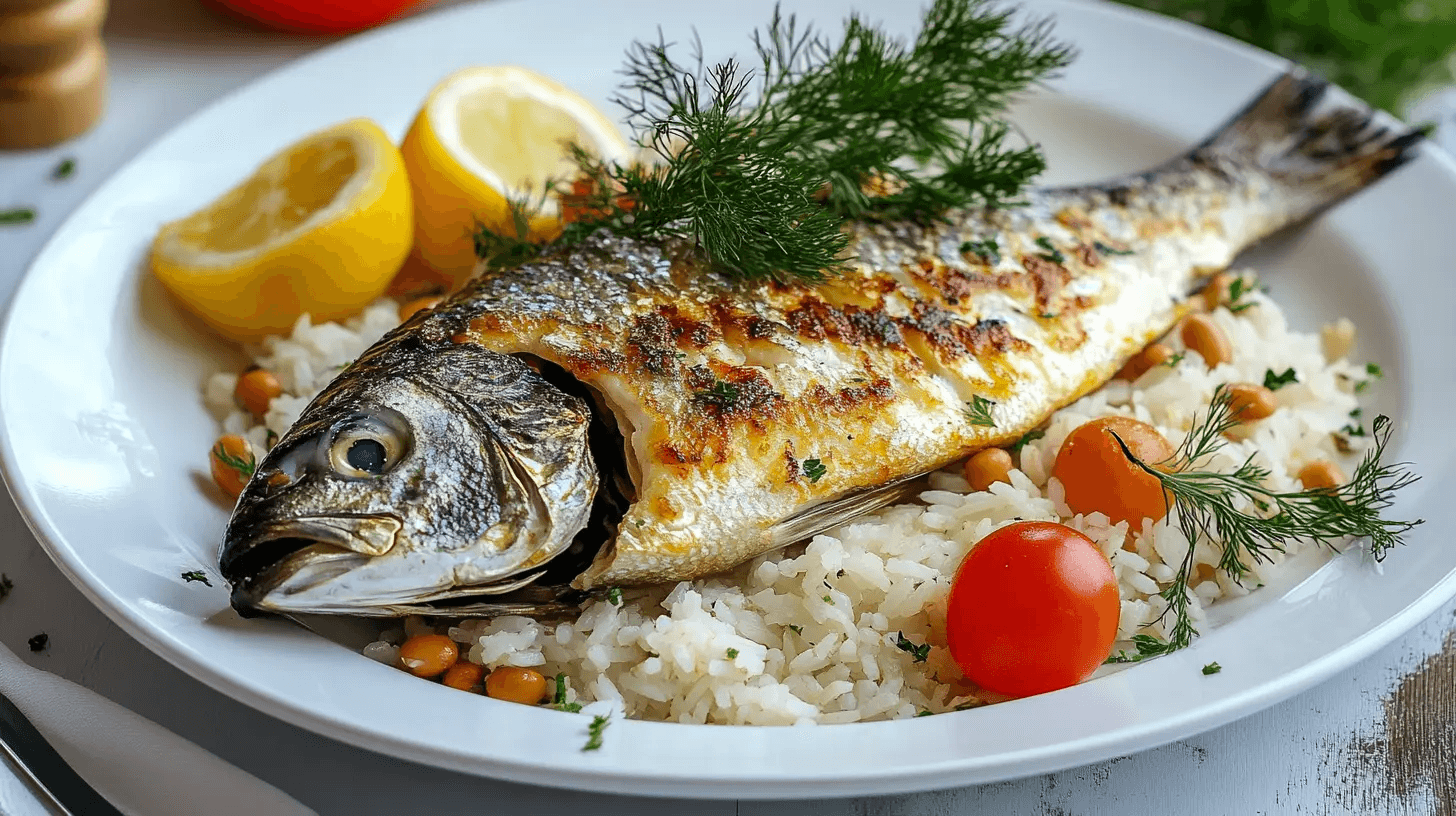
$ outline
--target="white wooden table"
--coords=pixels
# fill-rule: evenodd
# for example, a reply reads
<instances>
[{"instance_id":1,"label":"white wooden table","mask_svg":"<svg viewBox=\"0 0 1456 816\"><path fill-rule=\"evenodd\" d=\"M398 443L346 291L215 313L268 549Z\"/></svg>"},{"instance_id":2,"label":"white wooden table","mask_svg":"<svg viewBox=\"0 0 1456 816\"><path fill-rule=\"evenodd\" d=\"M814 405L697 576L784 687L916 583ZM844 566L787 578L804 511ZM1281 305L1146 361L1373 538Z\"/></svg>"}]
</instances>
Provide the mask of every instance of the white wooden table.
<instances>
[{"instance_id":1,"label":"white wooden table","mask_svg":"<svg viewBox=\"0 0 1456 816\"><path fill-rule=\"evenodd\" d=\"M658 816L668 814L875 814L913 816L966 813L1084 816L1091 814L1398 814L1456 816L1456 606L1452 604L1364 663L1283 704L1196 738L1092 766L1012 782L910 796L811 802L696 802L612 797L503 783L445 772L387 758L314 735L250 709L190 679L122 633L63 578L38 546L8 499L0 499L0 569L15 582L14 592L0 607L0 640L35 665L56 672L138 711L291 793L323 814L466 813L526 813ZM115 0L105 36L111 53L111 104L100 127L69 145L46 151L0 154L0 209L34 205L40 216L29 226L0 226L0 297L7 301L23 271L45 240L84 197L137 151L190 113L263 72L325 45L329 41L263 33L212 16L192 0ZM55 182L50 172L66 156L76 159L75 174ZM41 631L50 635L49 651L32 655L25 641Z\"/></svg>"}]
</instances>

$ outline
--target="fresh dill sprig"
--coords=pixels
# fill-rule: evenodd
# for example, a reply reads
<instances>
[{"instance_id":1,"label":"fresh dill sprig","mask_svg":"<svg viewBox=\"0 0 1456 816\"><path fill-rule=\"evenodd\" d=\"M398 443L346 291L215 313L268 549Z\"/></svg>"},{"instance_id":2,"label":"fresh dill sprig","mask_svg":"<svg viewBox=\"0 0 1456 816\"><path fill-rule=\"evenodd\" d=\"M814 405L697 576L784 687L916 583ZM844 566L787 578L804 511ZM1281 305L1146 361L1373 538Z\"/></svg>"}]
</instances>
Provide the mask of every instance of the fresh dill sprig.
<instances>
[{"instance_id":1,"label":"fresh dill sprig","mask_svg":"<svg viewBox=\"0 0 1456 816\"><path fill-rule=\"evenodd\" d=\"M1189 548L1170 585L1161 592L1174 622L1166 643L1148 635L1146 643L1133 639L1140 659L1187 646L1196 634L1188 610L1194 551L1199 540L1222 542L1218 567L1238 582L1247 575L1250 562L1268 561L1273 553L1285 552L1286 543L1301 538L1331 546L1345 538L1364 539L1377 561L1401 541L1402 535L1423 522L1385 519L1381 512L1391 505L1394 493L1417 480L1404 464L1386 465L1381 461L1390 437L1390 418L1379 415L1372 424L1373 446L1362 459L1348 483L1337 488L1279 492L1264 486L1271 474L1251 456L1230 473L1200 470L1227 443L1223 434L1238 425L1226 387L1216 389L1206 415L1196 421L1172 459L1157 466L1138 460L1120 438L1116 439L1128 459L1156 478L1172 498L1172 509Z\"/></svg>"},{"instance_id":2,"label":"fresh dill sprig","mask_svg":"<svg viewBox=\"0 0 1456 816\"><path fill-rule=\"evenodd\" d=\"M974 395L972 401L967 403L963 413L967 420L973 425L992 427L996 425L995 419L991 416L991 409L995 403L979 395Z\"/></svg>"},{"instance_id":3,"label":"fresh dill sprig","mask_svg":"<svg viewBox=\"0 0 1456 816\"><path fill-rule=\"evenodd\" d=\"M1014 147L1004 113L1013 95L1067 66L1073 52L1052 38L1045 19L1014 26L1011 12L988 0L934 0L913 42L902 42L854 15L837 40L776 11L767 27L753 34L754 59L706 64L696 40L687 61L680 61L669 41L637 42L626 52L625 84L613 100L626 109L636 143L660 160L656 166L608 164L575 147L571 153L582 179L562 201L573 216L554 245L569 245L602 228L626 237L687 238L715 269L742 277L815 282L844 268L850 241L842 225L849 219L910 219L929 223L955 207L1008 207L1046 164L1038 146ZM517 260L522 229L502 242L476 239L478 256Z\"/></svg>"}]
</instances>

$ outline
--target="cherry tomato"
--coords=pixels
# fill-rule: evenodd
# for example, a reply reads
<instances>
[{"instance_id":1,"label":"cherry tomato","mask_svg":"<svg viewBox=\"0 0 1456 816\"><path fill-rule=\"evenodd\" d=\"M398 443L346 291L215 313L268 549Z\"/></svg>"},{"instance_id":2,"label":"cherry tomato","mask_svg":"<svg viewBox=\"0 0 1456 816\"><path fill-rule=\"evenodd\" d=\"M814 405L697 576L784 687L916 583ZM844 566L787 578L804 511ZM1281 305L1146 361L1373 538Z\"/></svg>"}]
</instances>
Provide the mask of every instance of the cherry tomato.
<instances>
[{"instance_id":1,"label":"cherry tomato","mask_svg":"<svg viewBox=\"0 0 1456 816\"><path fill-rule=\"evenodd\" d=\"M1171 498L1164 491L1158 479L1128 459L1118 442L1119 438L1140 461L1151 466L1171 458L1176 450L1153 426L1127 417L1111 416L1092 420L1076 428L1065 440L1058 452L1052 471L1064 487L1066 503L1074 513L1103 512L1114 523L1125 521L1135 529L1145 517L1156 521L1165 517Z\"/></svg>"},{"instance_id":2,"label":"cherry tomato","mask_svg":"<svg viewBox=\"0 0 1456 816\"><path fill-rule=\"evenodd\" d=\"M1117 582L1109 562L1086 536L1059 523L1026 521L1014 523L993 532L978 543L960 567L950 592L946 630L949 650L967 678L983 688L1003 694L1022 697L1071 686L1089 677L1109 656L1117 633L1120 609Z\"/></svg>"},{"instance_id":3,"label":"cherry tomato","mask_svg":"<svg viewBox=\"0 0 1456 816\"><path fill-rule=\"evenodd\" d=\"M272 28L285 31L314 34L337 34L355 31L377 25L400 15L407 9L419 4L422 0L207 0L214 6L231 16L240 16Z\"/></svg>"}]
</instances>

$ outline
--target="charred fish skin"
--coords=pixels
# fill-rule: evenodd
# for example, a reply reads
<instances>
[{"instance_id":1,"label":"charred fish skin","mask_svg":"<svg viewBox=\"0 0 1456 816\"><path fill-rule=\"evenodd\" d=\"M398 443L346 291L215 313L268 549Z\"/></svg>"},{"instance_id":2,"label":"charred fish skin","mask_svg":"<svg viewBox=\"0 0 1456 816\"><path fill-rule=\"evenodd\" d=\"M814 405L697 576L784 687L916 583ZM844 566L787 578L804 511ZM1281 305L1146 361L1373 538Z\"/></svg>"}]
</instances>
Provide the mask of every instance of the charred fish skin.
<instances>
[{"instance_id":1,"label":"charred fish skin","mask_svg":"<svg viewBox=\"0 0 1456 816\"><path fill-rule=\"evenodd\" d=\"M630 241L606 233L513 270L485 272L435 312L402 326L364 356L367 378L351 370L339 378L381 407L408 413L390 401L393 379L432 378L428 349L461 348L534 358L574 379L622 441L621 467L604 466L603 446L595 447L602 484L620 484L627 507L586 568L574 574L576 560L558 559L551 575L518 592L476 599L468 614L516 611L575 590L696 578L723 570L863 514L905 493L907 480L949 464L980 448L1012 442L1063 406L1107 382L1128 357L1174 325L1200 278L1226 267L1242 249L1343 199L1410 159L1419 134L1386 132L1363 107L1321 103L1325 85L1295 72L1279 79L1224 128L1187 155L1145 173L1102 184L1032 192L1019 210L954 212L938 223L865 223L853 227L854 266L820 286L744 281L715 273L686 241ZM289 518L259 487L286 453L266 459L235 514L227 545L240 551L260 518ZM331 427L332 397L325 392L278 447ZM491 590L530 579L542 562L521 546L513 568L497 560ZM381 614L378 598L348 598L349 581L339 579L324 611ZM395 533L396 544L428 549L429 528L418 525ZM437 581L393 609L417 609L442 595ZM234 588L257 585L256 569L234 560ZM369 510L408 518L400 495ZM411 344L427 350L413 358L395 357L393 349ZM454 585L460 597L486 594L462 580ZM350 552L360 563L389 558Z\"/></svg>"},{"instance_id":2,"label":"charred fish skin","mask_svg":"<svg viewBox=\"0 0 1456 816\"><path fill-rule=\"evenodd\" d=\"M585 440L590 413L582 401L561 392L520 361L476 346L451 343L448 333L428 330L401 335L372 349L334 381L260 463L233 512L220 556L220 570L232 586L232 606L242 614L310 612L395 616L426 610L420 604L514 590L541 576L548 563L565 551L585 524L598 487L597 474Z\"/></svg>"}]
</instances>

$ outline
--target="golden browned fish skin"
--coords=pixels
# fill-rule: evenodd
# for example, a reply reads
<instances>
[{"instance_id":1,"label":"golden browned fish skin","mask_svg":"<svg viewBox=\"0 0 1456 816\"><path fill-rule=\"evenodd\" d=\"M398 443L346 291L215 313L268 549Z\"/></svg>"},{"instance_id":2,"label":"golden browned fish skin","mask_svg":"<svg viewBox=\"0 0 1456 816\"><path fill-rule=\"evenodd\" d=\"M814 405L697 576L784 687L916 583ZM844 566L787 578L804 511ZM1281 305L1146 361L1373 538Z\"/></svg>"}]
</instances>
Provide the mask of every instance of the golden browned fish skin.
<instances>
[{"instance_id":1,"label":"golden browned fish skin","mask_svg":"<svg viewBox=\"0 0 1456 816\"><path fill-rule=\"evenodd\" d=\"M1175 324L1199 278L1226 267L1240 250L1358 190L1405 160L1417 136L1387 133L1351 106L1315 117L1323 84L1288 74L1215 137L1187 156L1145 174L1103 185L1034 192L1020 210L958 213L942 224L863 224L854 230L855 260L845 274L821 286L737 281L708 271L685 243L638 243L606 236L511 272L487 273L429 321L459 324L453 341L548 359L591 387L626 439L635 497L614 539L575 583L578 588L687 579L719 571L838 523L895 496L886 486L944 466L979 448L1011 442L1075 399L1107 382L1128 357ZM985 400L993 424L978 424L973 407Z\"/></svg>"}]
</instances>

